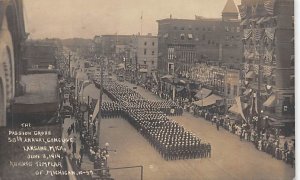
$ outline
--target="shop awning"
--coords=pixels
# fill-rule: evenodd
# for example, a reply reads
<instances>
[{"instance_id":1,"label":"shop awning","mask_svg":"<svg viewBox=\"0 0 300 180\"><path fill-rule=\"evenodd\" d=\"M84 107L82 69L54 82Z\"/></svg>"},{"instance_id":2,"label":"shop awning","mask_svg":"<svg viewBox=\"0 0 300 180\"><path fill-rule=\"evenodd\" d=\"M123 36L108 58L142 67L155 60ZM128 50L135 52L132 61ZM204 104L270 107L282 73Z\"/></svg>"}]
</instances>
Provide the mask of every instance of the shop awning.
<instances>
[{"instance_id":1,"label":"shop awning","mask_svg":"<svg viewBox=\"0 0 300 180\"><path fill-rule=\"evenodd\" d=\"M146 73L148 72L148 70L144 68L140 69L139 68L139 72Z\"/></svg>"},{"instance_id":2,"label":"shop awning","mask_svg":"<svg viewBox=\"0 0 300 180\"><path fill-rule=\"evenodd\" d=\"M255 75L254 71L250 71L246 74L245 78L254 78L255 76Z\"/></svg>"},{"instance_id":3,"label":"shop awning","mask_svg":"<svg viewBox=\"0 0 300 180\"><path fill-rule=\"evenodd\" d=\"M237 104L234 104L233 106L229 108L229 112L233 113L238 115L239 114L243 113L242 112L241 113ZM248 104L246 103L242 103L242 105L243 111L246 107L247 109Z\"/></svg>"},{"instance_id":4,"label":"shop awning","mask_svg":"<svg viewBox=\"0 0 300 180\"><path fill-rule=\"evenodd\" d=\"M174 77L171 75L166 75L162 77L160 78L162 79L172 79Z\"/></svg>"},{"instance_id":5,"label":"shop awning","mask_svg":"<svg viewBox=\"0 0 300 180\"><path fill-rule=\"evenodd\" d=\"M240 24L241 26L246 25L247 25L247 24L249 20L247 19L243 20Z\"/></svg>"},{"instance_id":6,"label":"shop awning","mask_svg":"<svg viewBox=\"0 0 300 180\"><path fill-rule=\"evenodd\" d=\"M209 96L211 94L212 90L204 88L200 89L202 90L197 91L197 94L195 96L196 98L201 99L205 98Z\"/></svg>"},{"instance_id":7,"label":"shop awning","mask_svg":"<svg viewBox=\"0 0 300 180\"><path fill-rule=\"evenodd\" d=\"M162 77L161 76L161 80L165 82L172 83L173 81L173 76L171 75L166 75Z\"/></svg>"},{"instance_id":8,"label":"shop awning","mask_svg":"<svg viewBox=\"0 0 300 180\"><path fill-rule=\"evenodd\" d=\"M176 91L179 92L183 90L185 88L182 86L180 86L176 88Z\"/></svg>"},{"instance_id":9,"label":"shop awning","mask_svg":"<svg viewBox=\"0 0 300 180\"><path fill-rule=\"evenodd\" d=\"M198 106L203 106L203 107L212 105L216 103L218 101L223 100L223 98L217 95L213 94L201 100L193 102L193 104L197 105Z\"/></svg>"},{"instance_id":10,"label":"shop awning","mask_svg":"<svg viewBox=\"0 0 300 180\"><path fill-rule=\"evenodd\" d=\"M246 96L250 94L252 91L252 89L246 89L243 93L243 95L247 95Z\"/></svg>"},{"instance_id":11,"label":"shop awning","mask_svg":"<svg viewBox=\"0 0 300 180\"><path fill-rule=\"evenodd\" d=\"M276 97L274 94L270 96L263 104L263 106L268 107L275 107L275 103Z\"/></svg>"}]
</instances>

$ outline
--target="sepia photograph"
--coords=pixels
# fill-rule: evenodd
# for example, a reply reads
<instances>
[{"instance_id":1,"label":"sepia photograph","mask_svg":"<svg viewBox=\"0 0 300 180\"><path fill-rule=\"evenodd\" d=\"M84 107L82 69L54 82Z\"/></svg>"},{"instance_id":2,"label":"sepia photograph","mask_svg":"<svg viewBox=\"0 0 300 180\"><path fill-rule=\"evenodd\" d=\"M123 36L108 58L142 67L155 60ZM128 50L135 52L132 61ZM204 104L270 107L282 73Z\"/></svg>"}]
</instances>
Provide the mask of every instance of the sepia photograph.
<instances>
[{"instance_id":1,"label":"sepia photograph","mask_svg":"<svg viewBox=\"0 0 300 180\"><path fill-rule=\"evenodd\" d=\"M296 155L295 96L295 57L295 8L298 2L293 0L109 0L0 0L0 180L291 180L296 179L295 160Z\"/></svg>"}]
</instances>

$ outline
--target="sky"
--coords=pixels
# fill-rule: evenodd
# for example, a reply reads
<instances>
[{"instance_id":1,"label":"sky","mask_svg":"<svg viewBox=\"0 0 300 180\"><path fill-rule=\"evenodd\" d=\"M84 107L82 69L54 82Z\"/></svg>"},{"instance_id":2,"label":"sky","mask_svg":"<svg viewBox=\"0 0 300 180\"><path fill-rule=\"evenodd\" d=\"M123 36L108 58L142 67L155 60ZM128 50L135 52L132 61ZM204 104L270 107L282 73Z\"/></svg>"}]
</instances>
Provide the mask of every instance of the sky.
<instances>
[{"instance_id":1,"label":"sky","mask_svg":"<svg viewBox=\"0 0 300 180\"><path fill-rule=\"evenodd\" d=\"M156 20L167 18L172 14L172 18L185 19L194 19L196 15L211 18L221 18L221 13L225 5L227 0L23 0L24 8L24 15L26 32L30 33L29 38L33 39L50 38L71 38L75 37L88 38L92 38L96 35L111 34L136 34L141 31L141 16L143 17L142 24L142 34L152 33L153 35L157 35L157 24ZM240 4L240 0L234 0L237 6Z\"/></svg>"}]
</instances>

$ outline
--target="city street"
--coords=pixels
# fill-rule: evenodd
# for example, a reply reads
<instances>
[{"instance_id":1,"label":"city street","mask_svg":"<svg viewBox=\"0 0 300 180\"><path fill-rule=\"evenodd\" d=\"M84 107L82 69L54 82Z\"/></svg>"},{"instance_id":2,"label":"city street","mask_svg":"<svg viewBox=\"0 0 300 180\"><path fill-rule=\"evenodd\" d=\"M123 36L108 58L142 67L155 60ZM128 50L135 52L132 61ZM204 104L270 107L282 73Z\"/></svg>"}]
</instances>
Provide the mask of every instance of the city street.
<instances>
[{"instance_id":1,"label":"city street","mask_svg":"<svg viewBox=\"0 0 300 180\"><path fill-rule=\"evenodd\" d=\"M127 121L120 118L108 119L103 119L101 129L101 143L103 147L107 141L110 145L110 149L114 149L118 152L111 152L108 160L110 168L141 165L144 167L144 179L159 179L163 180L170 179L193 179L197 180L202 179L255 179L270 179L279 180L292 179L294 176L294 169L289 165L273 158L269 155L263 152L258 151L251 143L240 141L238 137L222 129L218 132L215 126L212 126L211 123L199 118L194 117L188 113L183 113L185 115L171 118L184 126L188 130L193 132L204 141L211 143L212 147L212 158L184 160L169 161L165 161L159 154ZM123 170L111 170L112 177L119 179L128 179L132 180L140 178L139 169L127 169ZM145 97L155 100L158 98L140 87L138 87L138 92ZM126 81L124 84L128 84Z\"/></svg>"},{"instance_id":2,"label":"city street","mask_svg":"<svg viewBox=\"0 0 300 180\"><path fill-rule=\"evenodd\" d=\"M296 180L296 145L295 44L295 0L218 0L214 1L196 0L187 1L177 0L168 1L154 0L148 1L132 0L128 1L66 0L55 1L47 0L0 0L0 180L41 180L49 178L60 180L262 180Z\"/></svg>"}]
</instances>

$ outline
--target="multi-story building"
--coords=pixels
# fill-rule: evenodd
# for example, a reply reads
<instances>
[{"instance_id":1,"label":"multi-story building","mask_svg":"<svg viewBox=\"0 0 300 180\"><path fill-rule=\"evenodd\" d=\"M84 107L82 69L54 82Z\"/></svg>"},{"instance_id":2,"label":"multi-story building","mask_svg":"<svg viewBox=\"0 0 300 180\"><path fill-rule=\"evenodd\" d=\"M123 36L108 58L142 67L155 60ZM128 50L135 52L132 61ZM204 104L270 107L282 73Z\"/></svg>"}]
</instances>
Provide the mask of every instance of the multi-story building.
<instances>
[{"instance_id":1,"label":"multi-story building","mask_svg":"<svg viewBox=\"0 0 300 180\"><path fill-rule=\"evenodd\" d=\"M57 58L55 57L59 48L58 41L54 40L47 39L43 40L36 40L26 41L23 48L23 59L26 65L26 67L25 65L26 70L39 69L47 69L50 67L57 68Z\"/></svg>"},{"instance_id":2,"label":"multi-story building","mask_svg":"<svg viewBox=\"0 0 300 180\"><path fill-rule=\"evenodd\" d=\"M266 117L260 119L267 119L270 124L282 125L283 122L290 122L293 127L294 119L294 112L295 100L294 89L294 18L294 0L242 0L240 7L241 25L243 33L243 38L244 66L242 72L242 83L245 89L244 94L244 101L248 102L252 107L252 111L250 114ZM261 121L264 126L266 121Z\"/></svg>"},{"instance_id":3,"label":"multi-story building","mask_svg":"<svg viewBox=\"0 0 300 180\"><path fill-rule=\"evenodd\" d=\"M150 34L146 35L140 35L132 36L132 44L130 47L130 60L131 66L135 68L139 74L150 75L156 72L157 68L158 47L158 41L156 36L153 36Z\"/></svg>"},{"instance_id":4,"label":"multi-story building","mask_svg":"<svg viewBox=\"0 0 300 180\"><path fill-rule=\"evenodd\" d=\"M120 48L121 46L119 45L130 45L132 42L132 35L121 35L115 34L113 35L107 35L95 36L94 39L95 45L97 49L96 50L97 54L101 54L104 55L109 58L114 57L115 57L117 52Z\"/></svg>"},{"instance_id":5,"label":"multi-story building","mask_svg":"<svg viewBox=\"0 0 300 180\"><path fill-rule=\"evenodd\" d=\"M23 17L23 4L21 0L1 0L0 3L0 68L0 126L8 126L12 110L12 106L14 97L20 95L21 91L20 85L21 73L24 72L22 59L21 56L21 47L28 35L25 33L25 29Z\"/></svg>"},{"instance_id":6,"label":"multi-story building","mask_svg":"<svg viewBox=\"0 0 300 180\"><path fill-rule=\"evenodd\" d=\"M196 16L194 20L190 19L175 19L171 17L166 19L157 20L158 24L159 62L160 71L164 74L168 72L168 64L174 64L176 74L185 74L190 71L190 68L197 62L202 62L213 61L231 67L239 68L239 63L242 58L241 33L240 30L240 20L238 20L238 11L233 1L234 0L228 0L222 12L222 18L216 19L205 18Z\"/></svg>"}]
</instances>

